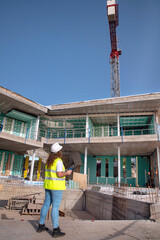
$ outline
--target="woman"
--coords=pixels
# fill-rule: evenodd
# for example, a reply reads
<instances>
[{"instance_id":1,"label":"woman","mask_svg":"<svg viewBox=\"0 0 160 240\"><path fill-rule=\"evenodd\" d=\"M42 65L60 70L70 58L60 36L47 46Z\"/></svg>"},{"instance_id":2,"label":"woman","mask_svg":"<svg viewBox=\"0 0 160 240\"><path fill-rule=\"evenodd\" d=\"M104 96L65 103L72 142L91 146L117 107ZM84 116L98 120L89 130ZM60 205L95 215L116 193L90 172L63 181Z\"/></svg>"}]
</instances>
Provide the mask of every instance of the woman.
<instances>
[{"instance_id":1,"label":"woman","mask_svg":"<svg viewBox=\"0 0 160 240\"><path fill-rule=\"evenodd\" d=\"M65 176L72 174L72 170L65 171L65 169L64 165L62 161L62 151L61 153L62 146L57 143L56 143L51 146L51 152L47 160L45 168L45 178L44 182L45 194L45 199L44 204L41 210L40 220L39 225L37 232L42 232L43 230L47 230L49 229L45 227L45 219L47 215L49 209L52 203L51 220L52 218L53 232L53 237L58 237L63 236L66 234L62 232L61 231L59 227L59 207L62 199L63 191L64 190L66 189L65 184Z\"/></svg>"}]
</instances>

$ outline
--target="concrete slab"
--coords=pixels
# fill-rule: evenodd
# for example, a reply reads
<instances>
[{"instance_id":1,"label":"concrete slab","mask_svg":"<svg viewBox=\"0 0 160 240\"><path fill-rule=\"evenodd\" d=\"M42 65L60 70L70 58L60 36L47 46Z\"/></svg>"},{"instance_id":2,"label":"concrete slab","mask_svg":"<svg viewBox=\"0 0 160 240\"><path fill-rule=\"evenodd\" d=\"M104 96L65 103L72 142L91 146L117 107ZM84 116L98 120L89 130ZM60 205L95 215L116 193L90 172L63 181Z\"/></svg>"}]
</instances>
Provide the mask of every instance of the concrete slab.
<instances>
[{"instance_id":1,"label":"concrete slab","mask_svg":"<svg viewBox=\"0 0 160 240\"><path fill-rule=\"evenodd\" d=\"M139 240L154 239L158 240L160 235L160 224L148 220L146 221L141 220L137 221L121 221L83 220L75 219L68 217L64 218L60 217L60 228L67 234L60 239L67 240L109 240L113 239L124 240L131 240L135 239ZM36 231L38 224L38 216L21 216L18 212L5 210L0 210L0 240L18 240L36 240L53 239L51 235L52 233L52 225L51 220L46 221L46 226L50 228L48 232L37 233Z\"/></svg>"}]
</instances>

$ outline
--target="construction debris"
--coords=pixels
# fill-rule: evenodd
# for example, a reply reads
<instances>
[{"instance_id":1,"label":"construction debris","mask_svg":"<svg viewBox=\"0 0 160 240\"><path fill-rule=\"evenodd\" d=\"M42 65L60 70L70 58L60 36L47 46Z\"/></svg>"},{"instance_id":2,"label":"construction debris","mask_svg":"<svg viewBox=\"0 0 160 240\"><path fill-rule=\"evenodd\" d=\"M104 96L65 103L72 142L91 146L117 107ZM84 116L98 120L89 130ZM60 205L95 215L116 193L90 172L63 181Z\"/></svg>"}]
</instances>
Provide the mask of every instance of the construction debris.
<instances>
[{"instance_id":1,"label":"construction debris","mask_svg":"<svg viewBox=\"0 0 160 240\"><path fill-rule=\"evenodd\" d=\"M18 196L10 198L8 202L8 208L11 210L21 210L22 214L40 214L40 210L44 202L44 198L41 192L40 192L32 194L23 196Z\"/></svg>"},{"instance_id":2,"label":"construction debris","mask_svg":"<svg viewBox=\"0 0 160 240\"><path fill-rule=\"evenodd\" d=\"M12 197L14 198L9 199L8 206L9 210L20 210L22 215L40 215L41 209L44 203L44 197L38 193L38 194L26 196ZM59 210L59 216L65 217L65 213ZM49 219L51 214L51 207L48 212L47 219Z\"/></svg>"},{"instance_id":3,"label":"construction debris","mask_svg":"<svg viewBox=\"0 0 160 240\"><path fill-rule=\"evenodd\" d=\"M39 215L43 204L44 202L44 198L43 198L40 196L34 196L30 199L29 199L28 203L23 207L22 211L22 215L26 214L29 215L27 214L33 215L37 215L37 214Z\"/></svg>"}]
</instances>

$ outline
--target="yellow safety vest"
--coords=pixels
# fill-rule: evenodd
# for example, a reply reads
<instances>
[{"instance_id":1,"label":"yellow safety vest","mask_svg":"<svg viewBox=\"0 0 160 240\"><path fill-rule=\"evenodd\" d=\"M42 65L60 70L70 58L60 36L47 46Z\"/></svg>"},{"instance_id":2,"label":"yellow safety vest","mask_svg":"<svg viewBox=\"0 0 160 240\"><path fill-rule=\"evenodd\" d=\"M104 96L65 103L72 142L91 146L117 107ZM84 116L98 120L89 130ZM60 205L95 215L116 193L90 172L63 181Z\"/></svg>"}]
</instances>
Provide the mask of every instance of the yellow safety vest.
<instances>
[{"instance_id":1,"label":"yellow safety vest","mask_svg":"<svg viewBox=\"0 0 160 240\"><path fill-rule=\"evenodd\" d=\"M65 184L65 177L58 178L56 170L58 160L59 161L63 161L59 158L56 159L55 159L51 167L50 166L49 170L46 163L45 170L45 174L44 187L45 189L54 190L64 190L66 189ZM65 168L63 164L63 172L65 172Z\"/></svg>"}]
</instances>

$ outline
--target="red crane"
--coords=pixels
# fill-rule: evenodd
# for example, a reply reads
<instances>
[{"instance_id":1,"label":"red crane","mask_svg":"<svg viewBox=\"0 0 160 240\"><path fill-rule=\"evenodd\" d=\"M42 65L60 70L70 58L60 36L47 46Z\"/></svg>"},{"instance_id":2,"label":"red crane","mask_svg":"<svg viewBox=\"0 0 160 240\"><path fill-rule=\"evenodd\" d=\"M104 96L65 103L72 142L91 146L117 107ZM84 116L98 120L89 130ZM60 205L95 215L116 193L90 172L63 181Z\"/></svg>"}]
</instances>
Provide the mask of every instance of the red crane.
<instances>
[{"instance_id":1,"label":"red crane","mask_svg":"<svg viewBox=\"0 0 160 240\"><path fill-rule=\"evenodd\" d=\"M119 55L121 55L121 51L117 48L117 43L116 28L119 24L119 17L118 4L117 0L107 0L107 13L109 24L110 35L111 47L110 61L111 67L111 97L119 97L120 95L120 84L119 67Z\"/></svg>"}]
</instances>

